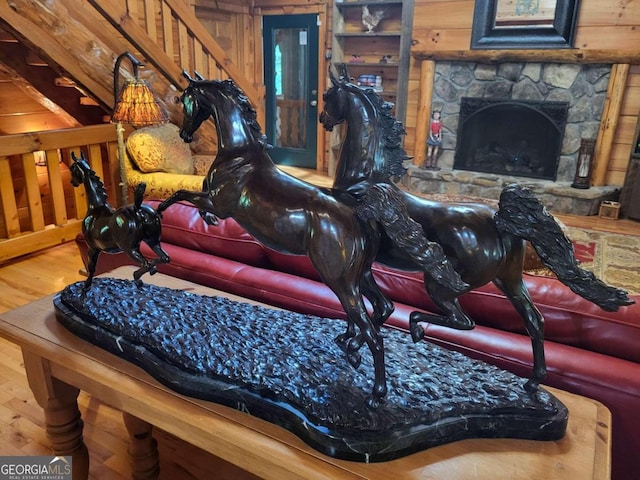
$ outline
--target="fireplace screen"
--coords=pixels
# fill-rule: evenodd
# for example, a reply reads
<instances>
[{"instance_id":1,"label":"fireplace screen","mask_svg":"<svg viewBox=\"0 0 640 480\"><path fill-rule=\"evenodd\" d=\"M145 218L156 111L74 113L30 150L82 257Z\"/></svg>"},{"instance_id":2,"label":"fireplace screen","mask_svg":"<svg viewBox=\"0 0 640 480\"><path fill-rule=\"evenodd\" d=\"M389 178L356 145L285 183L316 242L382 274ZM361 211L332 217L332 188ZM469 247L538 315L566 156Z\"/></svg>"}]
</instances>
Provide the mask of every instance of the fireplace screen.
<instances>
[{"instance_id":1,"label":"fireplace screen","mask_svg":"<svg viewBox=\"0 0 640 480\"><path fill-rule=\"evenodd\" d=\"M569 104L565 102L490 99L463 97L461 103L454 168L457 169L551 180L556 181L557 171Z\"/></svg>"}]
</instances>

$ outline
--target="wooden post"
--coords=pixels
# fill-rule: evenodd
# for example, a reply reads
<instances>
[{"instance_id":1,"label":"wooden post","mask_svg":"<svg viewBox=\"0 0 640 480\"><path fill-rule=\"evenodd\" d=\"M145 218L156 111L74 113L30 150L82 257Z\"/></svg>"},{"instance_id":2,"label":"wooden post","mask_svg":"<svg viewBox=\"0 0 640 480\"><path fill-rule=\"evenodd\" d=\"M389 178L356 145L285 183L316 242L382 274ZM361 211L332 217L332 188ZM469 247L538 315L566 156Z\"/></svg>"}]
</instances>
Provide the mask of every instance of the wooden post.
<instances>
[{"instance_id":1,"label":"wooden post","mask_svg":"<svg viewBox=\"0 0 640 480\"><path fill-rule=\"evenodd\" d=\"M431 108L435 70L435 61L429 60L422 60L421 67L418 106L414 151L415 155L413 161L414 165L420 166L424 163L426 156L426 143L428 135L430 118L431 118Z\"/></svg>"},{"instance_id":2,"label":"wooden post","mask_svg":"<svg viewBox=\"0 0 640 480\"><path fill-rule=\"evenodd\" d=\"M73 456L72 473L73 479L87 479L89 470L89 456L87 448L83 440L83 424L77 402L79 389L52 377L49 368L49 362L35 354L23 349L23 356L25 368L29 385L37 402L44 410L46 434L50 442L53 454L59 456Z\"/></svg>"},{"instance_id":3,"label":"wooden post","mask_svg":"<svg viewBox=\"0 0 640 480\"><path fill-rule=\"evenodd\" d=\"M618 123L628 75L630 67L630 64L616 64L612 66L607 95L599 130L593 162L592 186L601 186L606 184L606 176L616 130Z\"/></svg>"},{"instance_id":4,"label":"wooden post","mask_svg":"<svg viewBox=\"0 0 640 480\"><path fill-rule=\"evenodd\" d=\"M152 436L153 426L150 424L126 412L123 412L123 417L126 428L130 436L130 445L128 451L130 457L132 478L135 480L154 480L158 478L160 470L159 457L156 440Z\"/></svg>"}]
</instances>

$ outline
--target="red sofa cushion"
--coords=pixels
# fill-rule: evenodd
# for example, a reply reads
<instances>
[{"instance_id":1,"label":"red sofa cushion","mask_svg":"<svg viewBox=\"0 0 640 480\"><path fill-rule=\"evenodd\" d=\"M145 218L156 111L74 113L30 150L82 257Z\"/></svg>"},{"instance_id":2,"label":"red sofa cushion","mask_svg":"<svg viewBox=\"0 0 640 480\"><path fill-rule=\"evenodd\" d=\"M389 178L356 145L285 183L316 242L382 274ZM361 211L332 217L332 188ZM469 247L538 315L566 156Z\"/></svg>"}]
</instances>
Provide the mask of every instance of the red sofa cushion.
<instances>
[{"instance_id":1,"label":"red sofa cushion","mask_svg":"<svg viewBox=\"0 0 640 480\"><path fill-rule=\"evenodd\" d=\"M534 303L545 318L545 339L640 363L640 296L632 296L636 301L635 305L620 308L619 312L606 312L596 305L578 296L555 278L529 275L525 275L525 281ZM465 311L477 324L505 331L526 335L525 324L510 302L494 284L487 284L460 297L460 304ZM430 311L439 311L425 292L422 274L417 272L406 272L395 270L380 264L374 264L374 275L379 286L394 302L400 302Z\"/></svg>"},{"instance_id":2,"label":"red sofa cushion","mask_svg":"<svg viewBox=\"0 0 640 480\"><path fill-rule=\"evenodd\" d=\"M270 263L265 253L266 248L249 234L232 218L220 219L218 225L210 226L203 221L196 208L187 203L175 203L163 212L161 239L163 243L178 245L188 249L223 257L253 266L264 267ZM158 207L160 201L151 200L146 202L154 208Z\"/></svg>"}]
</instances>

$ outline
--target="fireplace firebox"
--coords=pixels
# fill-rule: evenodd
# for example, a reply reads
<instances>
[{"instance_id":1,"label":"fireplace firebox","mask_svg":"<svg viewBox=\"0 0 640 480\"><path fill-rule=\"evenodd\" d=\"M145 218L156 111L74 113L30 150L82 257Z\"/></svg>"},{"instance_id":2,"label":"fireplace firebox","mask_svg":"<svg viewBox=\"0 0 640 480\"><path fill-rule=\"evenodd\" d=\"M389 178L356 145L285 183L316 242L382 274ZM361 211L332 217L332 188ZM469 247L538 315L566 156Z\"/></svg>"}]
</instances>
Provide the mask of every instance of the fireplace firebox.
<instances>
[{"instance_id":1,"label":"fireplace firebox","mask_svg":"<svg viewBox=\"0 0 640 480\"><path fill-rule=\"evenodd\" d=\"M556 179L569 103L563 102L479 98L463 97L461 101L456 151L453 168L494 174L519 176L556 181Z\"/></svg>"}]
</instances>

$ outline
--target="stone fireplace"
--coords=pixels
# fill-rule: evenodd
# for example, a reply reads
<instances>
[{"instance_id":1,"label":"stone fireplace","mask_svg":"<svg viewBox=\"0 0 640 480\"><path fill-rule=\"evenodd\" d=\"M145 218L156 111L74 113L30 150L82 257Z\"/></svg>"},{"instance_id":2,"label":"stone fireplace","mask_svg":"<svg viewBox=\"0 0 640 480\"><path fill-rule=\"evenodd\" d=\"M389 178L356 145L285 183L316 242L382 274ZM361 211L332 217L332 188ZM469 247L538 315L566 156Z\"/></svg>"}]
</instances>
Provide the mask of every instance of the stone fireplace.
<instances>
[{"instance_id":1,"label":"stone fireplace","mask_svg":"<svg viewBox=\"0 0 640 480\"><path fill-rule=\"evenodd\" d=\"M457 169L551 180L555 182L567 116L569 102L553 102L522 100L509 100L463 97L461 101L460 115L453 168Z\"/></svg>"},{"instance_id":2,"label":"stone fireplace","mask_svg":"<svg viewBox=\"0 0 640 480\"><path fill-rule=\"evenodd\" d=\"M442 111L442 143L437 172L409 165L409 174L403 181L404 186L419 193L444 193L497 199L504 185L515 182L528 186L553 211L588 215L597 213L601 201L614 199L619 192L616 187L593 187L582 191L571 187L576 168L581 139L597 139L611 70L611 65L512 62L497 64L466 62L437 61L435 71L431 108ZM500 120L492 115L512 108L516 110L509 120Z\"/></svg>"}]
</instances>

